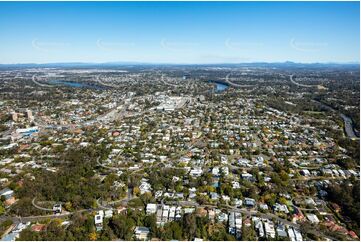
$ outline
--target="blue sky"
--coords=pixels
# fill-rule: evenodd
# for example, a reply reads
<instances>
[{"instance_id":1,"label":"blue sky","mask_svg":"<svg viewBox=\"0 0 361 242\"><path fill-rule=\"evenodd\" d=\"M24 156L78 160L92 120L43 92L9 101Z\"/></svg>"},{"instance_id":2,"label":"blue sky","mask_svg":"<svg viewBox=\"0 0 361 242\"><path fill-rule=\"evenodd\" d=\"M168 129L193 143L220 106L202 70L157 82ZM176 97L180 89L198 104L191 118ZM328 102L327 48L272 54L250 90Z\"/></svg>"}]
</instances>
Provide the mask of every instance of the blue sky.
<instances>
[{"instance_id":1,"label":"blue sky","mask_svg":"<svg viewBox=\"0 0 361 242\"><path fill-rule=\"evenodd\" d=\"M359 2L0 2L0 63L39 63L62 62L102 62L125 61L160 63L233 63L262 61L273 62L285 61L306 62L359 62L360 45Z\"/></svg>"}]
</instances>

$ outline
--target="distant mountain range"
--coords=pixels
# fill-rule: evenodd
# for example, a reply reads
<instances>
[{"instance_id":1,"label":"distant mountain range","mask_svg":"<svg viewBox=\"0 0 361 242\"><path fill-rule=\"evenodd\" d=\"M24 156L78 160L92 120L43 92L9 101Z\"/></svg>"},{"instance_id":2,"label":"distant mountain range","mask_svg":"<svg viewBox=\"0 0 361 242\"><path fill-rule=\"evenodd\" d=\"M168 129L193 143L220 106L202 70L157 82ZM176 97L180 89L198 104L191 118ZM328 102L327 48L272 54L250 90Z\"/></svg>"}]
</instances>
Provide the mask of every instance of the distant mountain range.
<instances>
[{"instance_id":1,"label":"distant mountain range","mask_svg":"<svg viewBox=\"0 0 361 242\"><path fill-rule=\"evenodd\" d=\"M163 66L180 66L189 67L193 66L204 67L243 67L284 68L321 68L344 67L352 67L359 68L360 64L356 62L344 63L299 63L288 61L284 62L263 62L241 63L225 63L203 64L189 64L163 63L129 62L113 62L97 63L75 62L46 63L40 64L35 63L13 64L0 64L0 68L104 68L127 67L146 66L150 67L152 66L156 67Z\"/></svg>"}]
</instances>

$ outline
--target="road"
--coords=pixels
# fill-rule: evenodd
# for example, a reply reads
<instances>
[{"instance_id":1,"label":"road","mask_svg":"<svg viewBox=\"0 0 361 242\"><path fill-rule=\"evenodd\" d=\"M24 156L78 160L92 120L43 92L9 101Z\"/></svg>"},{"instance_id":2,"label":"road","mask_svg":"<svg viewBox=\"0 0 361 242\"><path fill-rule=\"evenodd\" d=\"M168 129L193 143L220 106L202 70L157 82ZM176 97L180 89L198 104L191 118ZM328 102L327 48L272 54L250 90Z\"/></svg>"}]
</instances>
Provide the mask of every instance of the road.
<instances>
[{"instance_id":1,"label":"road","mask_svg":"<svg viewBox=\"0 0 361 242\"><path fill-rule=\"evenodd\" d=\"M279 217L273 214L269 213L263 213L259 211L255 210L251 210L246 208L238 208L227 205L227 207L230 211L237 212L241 213L248 216L257 216L262 218L271 220L274 219L287 225L293 226L294 227L299 229L300 225ZM212 205L201 205L196 202L188 201L181 201L180 200L179 205L186 206L193 206L197 208L207 208L216 207L218 206Z\"/></svg>"},{"instance_id":2,"label":"road","mask_svg":"<svg viewBox=\"0 0 361 242\"><path fill-rule=\"evenodd\" d=\"M34 197L32 201L32 205L36 208L40 210L47 211L52 211L50 212L54 211L52 209L44 208L40 206L35 203L36 197Z\"/></svg>"},{"instance_id":3,"label":"road","mask_svg":"<svg viewBox=\"0 0 361 242\"><path fill-rule=\"evenodd\" d=\"M167 82L164 80L164 73L161 77L161 80L164 84L169 85L174 87L178 87L178 84L175 84Z\"/></svg>"},{"instance_id":4,"label":"road","mask_svg":"<svg viewBox=\"0 0 361 242\"><path fill-rule=\"evenodd\" d=\"M231 82L229 79L229 76L232 74L230 73L226 76L225 81L226 83L234 87L247 88L251 87L255 87L257 85L243 85Z\"/></svg>"},{"instance_id":5,"label":"road","mask_svg":"<svg viewBox=\"0 0 361 242\"><path fill-rule=\"evenodd\" d=\"M295 75L290 75L290 81L294 84L301 87L311 88L319 86L317 85L309 85L298 83L297 82L293 80L293 76Z\"/></svg>"},{"instance_id":6,"label":"road","mask_svg":"<svg viewBox=\"0 0 361 242\"><path fill-rule=\"evenodd\" d=\"M12 216L0 216L0 223L6 220L10 220L14 223L18 223L23 222L23 223L30 222L34 222L41 221L45 219L66 218L71 215L76 213L97 211L100 209L112 209L109 205L123 201L129 199L125 199L112 202L114 203L109 203L108 206L103 206L99 203L98 198L97 203L99 207L98 209L85 209L79 210L72 212L68 212L61 214L57 214L34 216L22 217ZM300 229L300 225L296 223L281 218L271 213L264 213L254 210L243 208L238 208L226 205L229 211L238 212L243 214L247 216L255 216L266 219L271 220L275 219L277 221L295 228ZM188 201L180 201L177 205L186 206L193 206L197 208L206 208L217 207L212 205L200 205L196 202ZM329 236L325 236L324 234L317 230L313 230L308 233L312 233L318 236L322 236L332 240L337 240ZM163 205L163 199L161 203L157 205ZM171 202L167 204L172 204Z\"/></svg>"},{"instance_id":7,"label":"road","mask_svg":"<svg viewBox=\"0 0 361 242\"><path fill-rule=\"evenodd\" d=\"M32 77L32 81L37 85L43 87L55 87L53 85L49 85L40 83L36 81L36 75L33 75Z\"/></svg>"},{"instance_id":8,"label":"road","mask_svg":"<svg viewBox=\"0 0 361 242\"><path fill-rule=\"evenodd\" d=\"M96 81L100 84L104 86L114 88L119 88L117 86L110 84L104 83L101 79L99 74L96 78Z\"/></svg>"},{"instance_id":9,"label":"road","mask_svg":"<svg viewBox=\"0 0 361 242\"><path fill-rule=\"evenodd\" d=\"M88 211L93 211L101 209L115 209L109 206L110 205L120 202L128 201L131 198L127 197L127 198L117 201L111 202L104 206L99 202L100 198L96 201L99 208L97 209L85 209L79 210L72 212L68 212L63 214L51 215L32 216L28 217L8 217L0 218L4 220L8 218L14 221L18 221L22 220L24 222L31 221L38 221L47 218L60 218L67 217L72 214L77 213ZM299 229L299 225L285 219L280 218L274 214L268 213L263 213L256 210L252 210L244 208L238 208L227 205L225 206L231 211L238 212L244 214L248 216L259 216L259 217L272 220L275 219L283 223L294 227ZM201 205L196 202L190 201L179 201L178 204L182 206L193 206L199 208L203 208L218 207L213 205ZM33 205L37 208L44 211L53 211L50 209L43 208L35 204L35 197L33 200ZM159 206L163 204L163 200L162 202ZM173 204L172 202L167 204Z\"/></svg>"},{"instance_id":10,"label":"road","mask_svg":"<svg viewBox=\"0 0 361 242\"><path fill-rule=\"evenodd\" d=\"M83 210L78 210L73 212L69 212L61 214L42 215L36 216L29 216L25 217L15 216L1 216L0 218L0 222L2 222L6 220L10 220L14 223L24 222L22 223L30 222L35 222L40 221L46 219L65 218L73 214L78 213L89 211L88 212L96 211L96 209L81 209Z\"/></svg>"}]
</instances>

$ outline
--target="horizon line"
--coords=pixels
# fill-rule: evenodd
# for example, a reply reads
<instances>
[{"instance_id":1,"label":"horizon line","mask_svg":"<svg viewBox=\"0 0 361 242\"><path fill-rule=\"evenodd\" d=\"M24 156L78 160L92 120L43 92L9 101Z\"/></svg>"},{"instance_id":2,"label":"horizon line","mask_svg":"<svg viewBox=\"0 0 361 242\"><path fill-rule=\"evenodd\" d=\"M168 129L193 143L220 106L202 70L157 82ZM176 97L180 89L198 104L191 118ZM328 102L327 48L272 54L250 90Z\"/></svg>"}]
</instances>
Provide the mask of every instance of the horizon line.
<instances>
[{"instance_id":1,"label":"horizon line","mask_svg":"<svg viewBox=\"0 0 361 242\"><path fill-rule=\"evenodd\" d=\"M349 65L353 64L356 65L360 65L360 61L355 61L335 62L331 61L309 62L300 62L285 60L287 61L264 61L242 62L223 62L201 63L193 63L191 62L187 63L173 62L165 62L129 61L119 61L97 62L78 61L74 61L44 62L40 63L38 62L34 62L12 63L0 63L0 65L45 65L68 64L73 64L96 65L105 65L109 64L120 65L224 65L247 64L326 64L345 65Z\"/></svg>"}]
</instances>

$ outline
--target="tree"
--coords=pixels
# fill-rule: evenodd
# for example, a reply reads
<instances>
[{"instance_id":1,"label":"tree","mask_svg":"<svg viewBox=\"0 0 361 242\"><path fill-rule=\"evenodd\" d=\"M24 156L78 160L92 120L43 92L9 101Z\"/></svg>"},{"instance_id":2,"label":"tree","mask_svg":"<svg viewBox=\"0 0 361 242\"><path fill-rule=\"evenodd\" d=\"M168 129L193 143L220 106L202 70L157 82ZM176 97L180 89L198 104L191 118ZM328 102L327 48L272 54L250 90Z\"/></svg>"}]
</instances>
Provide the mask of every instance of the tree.
<instances>
[{"instance_id":1,"label":"tree","mask_svg":"<svg viewBox=\"0 0 361 242\"><path fill-rule=\"evenodd\" d=\"M69 211L73 211L72 203L70 202L66 202L64 205L65 210Z\"/></svg>"},{"instance_id":2,"label":"tree","mask_svg":"<svg viewBox=\"0 0 361 242\"><path fill-rule=\"evenodd\" d=\"M253 228L252 227L254 226L242 226L242 241L255 241L256 239L256 234Z\"/></svg>"},{"instance_id":3,"label":"tree","mask_svg":"<svg viewBox=\"0 0 361 242\"><path fill-rule=\"evenodd\" d=\"M113 216L113 217L110 221L110 226L113 231L118 238L126 240L131 240L133 235L133 230L135 226L135 224L134 220L127 217L123 215L119 215L117 216Z\"/></svg>"},{"instance_id":4,"label":"tree","mask_svg":"<svg viewBox=\"0 0 361 242\"><path fill-rule=\"evenodd\" d=\"M173 222L171 223L171 227L173 234L173 239L178 240L183 240L182 235L182 228L179 224L178 222Z\"/></svg>"},{"instance_id":5,"label":"tree","mask_svg":"<svg viewBox=\"0 0 361 242\"><path fill-rule=\"evenodd\" d=\"M144 220L144 224L145 226L150 228L150 236L151 238L156 236L157 231L156 216L157 215L154 214L146 216Z\"/></svg>"},{"instance_id":6,"label":"tree","mask_svg":"<svg viewBox=\"0 0 361 242\"><path fill-rule=\"evenodd\" d=\"M29 229L31 228L27 228L25 229L20 232L18 240L23 241L35 241L40 240L39 235L37 232L34 232Z\"/></svg>"},{"instance_id":7,"label":"tree","mask_svg":"<svg viewBox=\"0 0 361 242\"><path fill-rule=\"evenodd\" d=\"M288 181L289 179L288 173L286 171L282 170L281 169L280 175L279 175L282 181Z\"/></svg>"},{"instance_id":8,"label":"tree","mask_svg":"<svg viewBox=\"0 0 361 242\"><path fill-rule=\"evenodd\" d=\"M97 240L97 233L94 231L90 233L88 237L89 237L89 240L93 241Z\"/></svg>"},{"instance_id":9,"label":"tree","mask_svg":"<svg viewBox=\"0 0 361 242\"><path fill-rule=\"evenodd\" d=\"M52 220L46 227L46 231L42 231L40 235L41 235L42 239L47 240L63 240L65 237L65 231L63 227L61 225L60 220L59 220L55 219L57 220Z\"/></svg>"},{"instance_id":10,"label":"tree","mask_svg":"<svg viewBox=\"0 0 361 242\"><path fill-rule=\"evenodd\" d=\"M5 212L5 208L2 201L0 201L0 215L4 214Z\"/></svg>"},{"instance_id":11,"label":"tree","mask_svg":"<svg viewBox=\"0 0 361 242\"><path fill-rule=\"evenodd\" d=\"M213 241L222 241L230 239L230 240L234 240L234 239L231 235L231 237L226 236L228 235L223 224L218 223L214 224L210 223L212 224L208 224L208 228L207 230L209 235L209 239Z\"/></svg>"},{"instance_id":12,"label":"tree","mask_svg":"<svg viewBox=\"0 0 361 242\"><path fill-rule=\"evenodd\" d=\"M184 215L183 220L183 226L185 233L185 239L189 240L193 240L194 236L195 237L197 229L196 218L195 214L191 213L193 214L188 214Z\"/></svg>"},{"instance_id":13,"label":"tree","mask_svg":"<svg viewBox=\"0 0 361 242\"><path fill-rule=\"evenodd\" d=\"M140 194L140 190L139 187L135 187L134 186L133 191L134 196L138 196Z\"/></svg>"},{"instance_id":14,"label":"tree","mask_svg":"<svg viewBox=\"0 0 361 242\"><path fill-rule=\"evenodd\" d=\"M12 220L6 220L1 223L0 224L0 235L1 235L13 224Z\"/></svg>"},{"instance_id":15,"label":"tree","mask_svg":"<svg viewBox=\"0 0 361 242\"><path fill-rule=\"evenodd\" d=\"M112 230L109 226L108 223L104 223L103 229L100 236L99 240L105 241L108 240L115 240L116 238L116 236L115 236L113 231Z\"/></svg>"}]
</instances>

